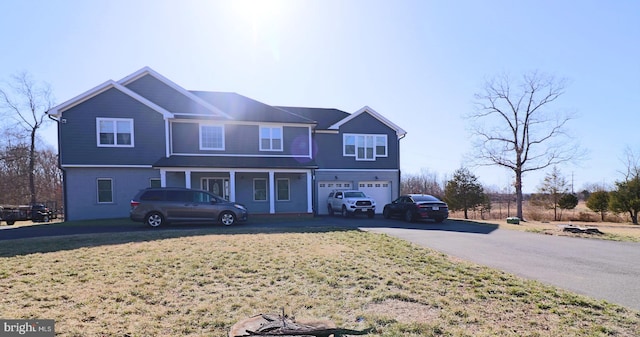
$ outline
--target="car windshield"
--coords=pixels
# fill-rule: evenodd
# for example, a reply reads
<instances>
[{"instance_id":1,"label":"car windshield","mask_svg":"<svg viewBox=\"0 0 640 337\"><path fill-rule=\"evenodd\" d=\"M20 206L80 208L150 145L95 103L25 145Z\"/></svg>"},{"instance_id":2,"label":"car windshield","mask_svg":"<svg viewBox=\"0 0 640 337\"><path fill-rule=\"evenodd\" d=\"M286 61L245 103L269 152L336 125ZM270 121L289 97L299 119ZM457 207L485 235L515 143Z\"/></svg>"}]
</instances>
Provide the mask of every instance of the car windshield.
<instances>
[{"instance_id":1,"label":"car windshield","mask_svg":"<svg viewBox=\"0 0 640 337\"><path fill-rule=\"evenodd\" d=\"M362 192L345 192L344 194L346 198L353 198L362 197L366 197L364 193Z\"/></svg>"},{"instance_id":2,"label":"car windshield","mask_svg":"<svg viewBox=\"0 0 640 337\"><path fill-rule=\"evenodd\" d=\"M428 195L417 195L419 196L414 196L412 197L415 202L422 202L426 201L439 202L440 200L432 196Z\"/></svg>"}]
</instances>

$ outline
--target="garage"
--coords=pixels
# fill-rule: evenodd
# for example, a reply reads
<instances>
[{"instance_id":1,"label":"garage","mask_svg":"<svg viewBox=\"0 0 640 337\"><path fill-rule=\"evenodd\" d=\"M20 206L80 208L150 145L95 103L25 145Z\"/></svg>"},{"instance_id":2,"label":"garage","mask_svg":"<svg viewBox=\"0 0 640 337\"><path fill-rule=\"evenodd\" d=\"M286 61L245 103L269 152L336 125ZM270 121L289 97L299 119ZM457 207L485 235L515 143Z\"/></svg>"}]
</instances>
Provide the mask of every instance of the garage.
<instances>
[{"instance_id":1,"label":"garage","mask_svg":"<svg viewBox=\"0 0 640 337\"><path fill-rule=\"evenodd\" d=\"M372 198L376 201L376 213L381 214L383 210L384 205L391 202L392 195L391 182L387 181L363 181L359 183L357 189L364 192L368 196Z\"/></svg>"},{"instance_id":2,"label":"garage","mask_svg":"<svg viewBox=\"0 0 640 337\"><path fill-rule=\"evenodd\" d=\"M322 215L328 215L327 205L326 201L329 194L332 190L339 189L354 189L352 183L348 181L319 181L318 184L318 207L317 214Z\"/></svg>"}]
</instances>

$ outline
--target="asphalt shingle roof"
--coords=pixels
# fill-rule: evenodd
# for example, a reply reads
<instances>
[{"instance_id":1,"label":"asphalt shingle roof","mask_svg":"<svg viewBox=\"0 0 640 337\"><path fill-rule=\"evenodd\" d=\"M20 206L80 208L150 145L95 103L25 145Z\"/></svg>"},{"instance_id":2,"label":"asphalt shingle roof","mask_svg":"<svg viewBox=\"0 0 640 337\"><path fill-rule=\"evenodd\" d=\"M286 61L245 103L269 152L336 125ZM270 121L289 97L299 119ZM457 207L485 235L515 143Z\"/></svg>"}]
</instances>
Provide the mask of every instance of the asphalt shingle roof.
<instances>
[{"instance_id":1,"label":"asphalt shingle roof","mask_svg":"<svg viewBox=\"0 0 640 337\"><path fill-rule=\"evenodd\" d=\"M212 157L202 156L171 156L162 158L153 165L155 167L214 167L237 168L259 168L304 169L313 169L318 167L313 159L306 157L293 158L289 157L282 158L276 157L239 157L217 156ZM264 163L268 163L267 167Z\"/></svg>"},{"instance_id":2,"label":"asphalt shingle roof","mask_svg":"<svg viewBox=\"0 0 640 337\"><path fill-rule=\"evenodd\" d=\"M337 109L329 108L318 108L296 107L289 107L279 106L278 108L291 112L317 122L317 129L328 129L332 125L345 118L351 114Z\"/></svg>"},{"instance_id":3,"label":"asphalt shingle roof","mask_svg":"<svg viewBox=\"0 0 640 337\"><path fill-rule=\"evenodd\" d=\"M239 94L226 92L192 91L190 92L226 113L236 120L260 122L296 123L315 124L313 120L305 117L280 108L268 105Z\"/></svg>"}]
</instances>

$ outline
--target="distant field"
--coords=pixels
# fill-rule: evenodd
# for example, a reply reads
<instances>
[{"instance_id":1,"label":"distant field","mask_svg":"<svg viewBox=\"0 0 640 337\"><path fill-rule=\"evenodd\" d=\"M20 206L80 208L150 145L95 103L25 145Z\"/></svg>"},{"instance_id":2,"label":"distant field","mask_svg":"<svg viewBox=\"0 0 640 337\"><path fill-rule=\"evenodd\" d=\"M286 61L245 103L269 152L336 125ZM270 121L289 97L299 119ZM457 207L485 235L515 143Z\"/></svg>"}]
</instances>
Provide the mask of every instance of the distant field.
<instances>
[{"instance_id":1,"label":"distant field","mask_svg":"<svg viewBox=\"0 0 640 337\"><path fill-rule=\"evenodd\" d=\"M625 214L607 214L604 222L600 220L600 215L588 209L582 201L574 210L563 210L560 221L553 221L553 211L530 206L525 204L523 212L526 220L517 225L506 224L506 217L516 215L514 203L510 205L502 204L494 204L490 213L481 215L477 212L468 212L470 220L480 223L495 224L501 228L528 231L552 235L575 236L621 241L640 242L640 225L633 225ZM569 224L582 227L596 227L606 235L580 235L563 232L561 227ZM451 212L450 217L457 219L464 219L464 212Z\"/></svg>"},{"instance_id":2,"label":"distant field","mask_svg":"<svg viewBox=\"0 0 640 337\"><path fill-rule=\"evenodd\" d=\"M358 231L330 231L242 234L223 227L208 227L201 229L91 235L16 240L0 246L0 314L2 318L43 318L56 320L56 335L65 337L112 336L225 336L232 323L258 313L277 313L283 310L299 318L328 319L343 327L358 329L373 327L376 331L371 336L640 336L640 313L632 310L519 278L503 272L451 259L444 255L388 236Z\"/></svg>"}]
</instances>

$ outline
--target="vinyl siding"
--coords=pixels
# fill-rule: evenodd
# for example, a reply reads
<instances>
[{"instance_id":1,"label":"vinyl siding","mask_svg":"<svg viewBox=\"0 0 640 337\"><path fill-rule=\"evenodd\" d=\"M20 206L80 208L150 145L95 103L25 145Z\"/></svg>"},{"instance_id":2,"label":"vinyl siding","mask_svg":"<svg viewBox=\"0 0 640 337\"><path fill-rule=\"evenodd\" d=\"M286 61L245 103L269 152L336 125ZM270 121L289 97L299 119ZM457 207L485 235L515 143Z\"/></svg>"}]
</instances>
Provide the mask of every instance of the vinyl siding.
<instances>
[{"instance_id":1,"label":"vinyl siding","mask_svg":"<svg viewBox=\"0 0 640 337\"><path fill-rule=\"evenodd\" d=\"M120 218L129 217L130 201L139 190L150 187L150 178L160 178L158 170L149 169L89 168L72 168L66 170L67 203L65 213L66 220L70 221L90 219ZM101 204L97 199L97 182L99 178L112 180L113 202Z\"/></svg>"},{"instance_id":2,"label":"vinyl siding","mask_svg":"<svg viewBox=\"0 0 640 337\"><path fill-rule=\"evenodd\" d=\"M59 123L60 139L60 152L62 165L150 165L165 154L165 144L164 121L162 115L130 97L115 89L111 89L62 113L63 123ZM110 118L129 118L134 120L134 147L99 147L97 143L96 128L96 121L97 117Z\"/></svg>"},{"instance_id":3,"label":"vinyl siding","mask_svg":"<svg viewBox=\"0 0 640 337\"><path fill-rule=\"evenodd\" d=\"M196 122L179 121L171 123L172 135L172 153L179 154L222 154L245 155L277 155L288 156L293 154L302 156L309 154L309 129L306 127L283 126L283 151L260 151L259 146L259 125L224 124L225 140L225 150L199 150L200 123ZM224 125L221 123L210 123L216 125ZM265 167L268 167L268 163L265 163Z\"/></svg>"},{"instance_id":4,"label":"vinyl siding","mask_svg":"<svg viewBox=\"0 0 640 337\"><path fill-rule=\"evenodd\" d=\"M316 162L320 168L325 169L399 169L399 141L395 131L391 129L386 125L367 113L363 113L347 123L341 126L338 134L320 133L315 135ZM374 134L387 135L387 157L377 157L373 161L356 160L355 157L343 156L343 134Z\"/></svg>"}]
</instances>

